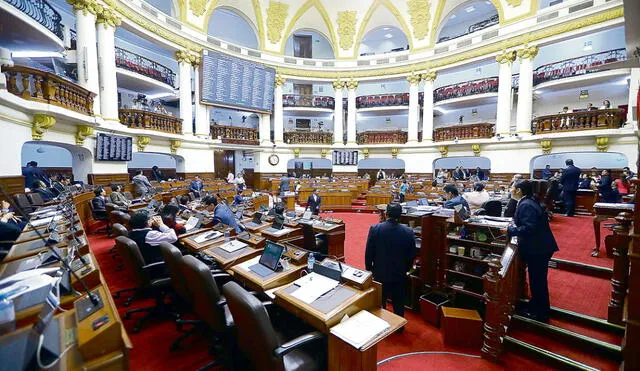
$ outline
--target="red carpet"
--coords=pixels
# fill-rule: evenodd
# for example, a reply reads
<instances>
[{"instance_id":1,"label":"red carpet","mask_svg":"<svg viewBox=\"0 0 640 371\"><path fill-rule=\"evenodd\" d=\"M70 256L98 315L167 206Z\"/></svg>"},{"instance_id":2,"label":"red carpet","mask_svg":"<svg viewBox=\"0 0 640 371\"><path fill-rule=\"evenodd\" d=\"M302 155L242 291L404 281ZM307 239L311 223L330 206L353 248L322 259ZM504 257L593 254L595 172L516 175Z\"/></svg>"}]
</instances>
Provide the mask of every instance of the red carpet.
<instances>
[{"instance_id":1,"label":"red carpet","mask_svg":"<svg viewBox=\"0 0 640 371\"><path fill-rule=\"evenodd\" d=\"M585 216L567 217L555 214L551 223L551 227L560 249L554 256L556 258L609 268L613 268L613 260L606 257L604 238L613 233L602 226L606 223L612 223L613 220L606 221L601 224L601 248L600 257L596 258L590 256L592 250L595 246L595 235L593 225L593 217Z\"/></svg>"},{"instance_id":2,"label":"red carpet","mask_svg":"<svg viewBox=\"0 0 640 371\"><path fill-rule=\"evenodd\" d=\"M185 343L181 351L169 352L170 343L181 334L169 320L159 320L148 322L138 334L131 333L134 323L133 319L124 322L134 347L131 353L131 368L135 370L192 370L207 363L212 359L208 353L206 338L195 336ZM606 314L610 288L609 281L555 270L550 270L549 278L552 305L603 318ZM397 358L380 365L380 370L422 370L432 367L447 370L464 368L471 370L532 369L541 370L550 369L521 356L509 353L505 357L503 365L496 365L485 360L447 354L423 354ZM425 323L418 313L406 312L408 322L404 333L392 335L378 346L378 361L397 355L422 351L432 352L436 351L455 352L479 355L478 349L458 349L445 346L439 329ZM332 213L328 215L344 219L347 225L345 247L346 263L364 269L364 250L369 227L379 221L378 214L360 213ZM587 256L591 246L583 246L591 219L586 217L566 218L557 216L551 224L562 251L567 256L581 257L586 250L585 260L601 261L606 262L605 258L595 259ZM89 239L111 292L127 287L131 279L127 271L114 272L116 262L107 252L113 245L113 240L101 235L91 235ZM152 305L152 301L137 300L130 308ZM116 299L120 314L124 318L124 299Z\"/></svg>"}]
</instances>

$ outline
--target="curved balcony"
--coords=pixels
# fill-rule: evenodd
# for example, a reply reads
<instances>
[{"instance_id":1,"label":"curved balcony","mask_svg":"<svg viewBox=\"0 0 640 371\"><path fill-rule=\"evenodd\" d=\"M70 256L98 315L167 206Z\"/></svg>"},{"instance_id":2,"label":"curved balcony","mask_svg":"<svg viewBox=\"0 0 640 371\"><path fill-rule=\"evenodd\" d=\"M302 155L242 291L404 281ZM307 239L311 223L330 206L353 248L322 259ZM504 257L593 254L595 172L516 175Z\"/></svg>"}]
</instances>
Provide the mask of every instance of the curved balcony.
<instances>
[{"instance_id":1,"label":"curved balcony","mask_svg":"<svg viewBox=\"0 0 640 371\"><path fill-rule=\"evenodd\" d=\"M329 145L333 144L333 133L329 132L284 132L284 142L291 144L325 144Z\"/></svg>"},{"instance_id":2,"label":"curved balcony","mask_svg":"<svg viewBox=\"0 0 640 371\"><path fill-rule=\"evenodd\" d=\"M532 120L532 134L543 134L563 132L605 129L615 129L620 128L623 124L625 119L626 113L623 109L608 109L584 111L568 113L563 113L537 117Z\"/></svg>"},{"instance_id":3,"label":"curved balcony","mask_svg":"<svg viewBox=\"0 0 640 371\"><path fill-rule=\"evenodd\" d=\"M534 86L545 82L555 80L582 75L599 71L589 71L590 68L615 62L627 60L626 50L622 48L592 54L575 58L568 59L548 64L541 66L534 70L533 82Z\"/></svg>"},{"instance_id":4,"label":"curved balcony","mask_svg":"<svg viewBox=\"0 0 640 371\"><path fill-rule=\"evenodd\" d=\"M6 66L1 69L7 76L7 90L11 93L27 100L36 101L58 106L88 115L92 115L95 94L70 81L50 72L24 66L18 66L8 67Z\"/></svg>"},{"instance_id":5,"label":"curved balcony","mask_svg":"<svg viewBox=\"0 0 640 371\"><path fill-rule=\"evenodd\" d=\"M479 31L497 24L499 23L499 16L500 15L496 14L489 18L479 22L473 24L468 27L467 31L458 35L454 36L447 36L439 38L437 42L439 43L451 40L468 35L475 32Z\"/></svg>"},{"instance_id":6,"label":"curved balcony","mask_svg":"<svg viewBox=\"0 0 640 371\"><path fill-rule=\"evenodd\" d=\"M361 145L364 144L403 144L407 142L407 132L398 130L394 131L368 131L357 133L357 143Z\"/></svg>"},{"instance_id":7,"label":"curved balcony","mask_svg":"<svg viewBox=\"0 0 640 371\"><path fill-rule=\"evenodd\" d=\"M141 56L135 53L116 47L116 66L142 75L148 77L166 84L175 87L176 75L171 69L163 65Z\"/></svg>"},{"instance_id":8,"label":"curved balcony","mask_svg":"<svg viewBox=\"0 0 640 371\"><path fill-rule=\"evenodd\" d=\"M130 128L149 130L173 134L182 134L182 119L167 115L143 110L133 109L119 109L119 119L122 124Z\"/></svg>"},{"instance_id":9,"label":"curved balcony","mask_svg":"<svg viewBox=\"0 0 640 371\"><path fill-rule=\"evenodd\" d=\"M6 0L6 2L30 17L53 33L61 40L63 40L62 17L46 0Z\"/></svg>"},{"instance_id":10,"label":"curved balcony","mask_svg":"<svg viewBox=\"0 0 640 371\"><path fill-rule=\"evenodd\" d=\"M439 88L434 91L434 102L438 102L446 100L488 93L497 93L498 89L499 81L497 76L486 78L444 86Z\"/></svg>"},{"instance_id":11,"label":"curved balcony","mask_svg":"<svg viewBox=\"0 0 640 371\"><path fill-rule=\"evenodd\" d=\"M370 95L364 96L360 96L356 97L356 108L360 109L377 107L398 106L409 106L409 93L391 93L389 94Z\"/></svg>"},{"instance_id":12,"label":"curved balcony","mask_svg":"<svg viewBox=\"0 0 640 371\"><path fill-rule=\"evenodd\" d=\"M212 139L221 139L222 143L233 144L258 145L259 141L258 130L254 128L250 128L226 126L211 125L210 130Z\"/></svg>"},{"instance_id":13,"label":"curved balcony","mask_svg":"<svg viewBox=\"0 0 640 371\"><path fill-rule=\"evenodd\" d=\"M435 142L458 140L481 139L493 138L495 125L491 123L475 123L477 124L462 125L438 128L434 130L434 135L433 137Z\"/></svg>"},{"instance_id":14,"label":"curved balcony","mask_svg":"<svg viewBox=\"0 0 640 371\"><path fill-rule=\"evenodd\" d=\"M335 108L335 101L333 97L327 96L310 95L288 94L283 94L283 107L297 107L314 108L331 109L331 110Z\"/></svg>"}]
</instances>

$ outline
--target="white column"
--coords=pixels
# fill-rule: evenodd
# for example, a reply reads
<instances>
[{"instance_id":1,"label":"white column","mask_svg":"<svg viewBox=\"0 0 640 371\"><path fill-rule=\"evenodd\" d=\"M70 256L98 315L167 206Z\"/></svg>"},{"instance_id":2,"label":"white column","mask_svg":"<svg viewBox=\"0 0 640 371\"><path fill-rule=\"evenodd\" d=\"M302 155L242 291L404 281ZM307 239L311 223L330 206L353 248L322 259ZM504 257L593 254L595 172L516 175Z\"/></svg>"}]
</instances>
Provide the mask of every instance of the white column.
<instances>
[{"instance_id":1,"label":"white column","mask_svg":"<svg viewBox=\"0 0 640 371\"><path fill-rule=\"evenodd\" d=\"M408 121L408 142L417 142L418 138L419 105L419 89L420 75L416 74L413 74L409 76L408 75L407 79L409 83L409 98Z\"/></svg>"},{"instance_id":2,"label":"white column","mask_svg":"<svg viewBox=\"0 0 640 371\"><path fill-rule=\"evenodd\" d=\"M208 116L208 106L201 104L201 90L200 71L197 63L194 67L194 89L195 103L194 101L195 109L195 135L202 136L206 137L210 135L210 119Z\"/></svg>"},{"instance_id":3,"label":"white column","mask_svg":"<svg viewBox=\"0 0 640 371\"><path fill-rule=\"evenodd\" d=\"M422 79L424 82L423 116L423 127L422 142L426 142L429 143L433 141L433 116L434 112L433 97L433 84L437 76L436 72L431 71L421 75Z\"/></svg>"},{"instance_id":4,"label":"white column","mask_svg":"<svg viewBox=\"0 0 640 371\"><path fill-rule=\"evenodd\" d=\"M343 125L343 90L346 82L339 80L333 82L333 87L335 92L334 105L334 123L333 127L334 133L334 145L344 145L344 141L343 132L344 132Z\"/></svg>"},{"instance_id":5,"label":"white column","mask_svg":"<svg viewBox=\"0 0 640 371\"><path fill-rule=\"evenodd\" d=\"M356 107L356 92L359 82L354 80L350 80L352 81L347 82L348 93L348 97L347 130L347 144L352 145L356 145L356 134L357 130L356 125L356 114L357 116Z\"/></svg>"},{"instance_id":6,"label":"white column","mask_svg":"<svg viewBox=\"0 0 640 371\"><path fill-rule=\"evenodd\" d=\"M533 60L538 52L538 46L533 46L527 47L517 52L520 62L519 82L517 108L516 134L521 135L530 135L531 133L532 110L533 104Z\"/></svg>"},{"instance_id":7,"label":"white column","mask_svg":"<svg viewBox=\"0 0 640 371\"><path fill-rule=\"evenodd\" d=\"M271 146L272 144L270 136L270 128L271 114L259 114L259 134L260 144L266 146Z\"/></svg>"},{"instance_id":8,"label":"white column","mask_svg":"<svg viewBox=\"0 0 640 371\"><path fill-rule=\"evenodd\" d=\"M119 17L108 8L103 8L101 12L97 14L97 28L98 55L99 61L100 109L104 120L119 121L118 108L118 99L115 54L115 27L121 24Z\"/></svg>"},{"instance_id":9,"label":"white column","mask_svg":"<svg viewBox=\"0 0 640 371\"><path fill-rule=\"evenodd\" d=\"M179 110L180 118L183 120L182 125L182 130L183 134L193 134L192 121L193 121L192 106L192 89L191 78L192 64L188 52L184 51L178 51L176 54L176 58L179 63L179 95L180 105Z\"/></svg>"},{"instance_id":10,"label":"white column","mask_svg":"<svg viewBox=\"0 0 640 371\"><path fill-rule=\"evenodd\" d=\"M512 75L512 63L515 59L515 52L505 52L495 57L497 61L500 65L499 72L498 100L497 105L496 133L505 136L510 134L511 108Z\"/></svg>"},{"instance_id":11,"label":"white column","mask_svg":"<svg viewBox=\"0 0 640 371\"><path fill-rule=\"evenodd\" d=\"M274 106L274 143L279 144L283 143L284 128L283 107L283 102L282 98L283 92L283 87L286 81L286 79L278 75L277 75L275 79Z\"/></svg>"},{"instance_id":12,"label":"white column","mask_svg":"<svg viewBox=\"0 0 640 371\"><path fill-rule=\"evenodd\" d=\"M93 110L95 115L101 115L99 94L100 90L98 72L98 61L96 43L96 15L97 8L85 0L75 0L69 2L74 6L76 19L77 43L77 61L78 81L79 85L96 94L94 101Z\"/></svg>"},{"instance_id":13,"label":"white column","mask_svg":"<svg viewBox=\"0 0 640 371\"><path fill-rule=\"evenodd\" d=\"M640 68L632 68L631 71L629 89L629 94L627 118L627 126L636 124L635 125L637 128L638 116L634 121L634 116L637 109L638 103L638 92L640 85Z\"/></svg>"}]
</instances>

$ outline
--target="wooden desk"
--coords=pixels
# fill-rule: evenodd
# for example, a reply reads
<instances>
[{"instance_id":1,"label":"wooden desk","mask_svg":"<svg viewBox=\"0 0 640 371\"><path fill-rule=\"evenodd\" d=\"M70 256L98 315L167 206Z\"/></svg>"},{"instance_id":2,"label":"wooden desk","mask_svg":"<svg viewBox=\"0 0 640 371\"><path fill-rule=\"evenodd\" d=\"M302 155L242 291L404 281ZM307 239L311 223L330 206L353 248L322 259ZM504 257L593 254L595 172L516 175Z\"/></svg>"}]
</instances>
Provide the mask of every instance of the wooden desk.
<instances>
[{"instance_id":1,"label":"wooden desk","mask_svg":"<svg viewBox=\"0 0 640 371\"><path fill-rule=\"evenodd\" d=\"M259 257L257 256L240 264L230 267L235 279L241 282L253 290L261 292L284 285L293 281L300 277L300 273L306 267L303 265L296 265L290 264L287 268L266 277L260 277L247 268L254 264L258 264Z\"/></svg>"},{"instance_id":2,"label":"wooden desk","mask_svg":"<svg viewBox=\"0 0 640 371\"><path fill-rule=\"evenodd\" d=\"M194 240L201 235L210 233L213 231L208 228L204 230L200 230L195 233L191 233L187 235L180 236L178 240L180 242L191 252L198 252L214 244L219 243L224 241L224 234L217 238L198 243Z\"/></svg>"},{"instance_id":3,"label":"wooden desk","mask_svg":"<svg viewBox=\"0 0 640 371\"><path fill-rule=\"evenodd\" d=\"M344 245L346 232L345 223L328 225L324 223L314 223L313 228L315 233L322 233L327 235L328 239L328 254L336 257L339 261L344 261Z\"/></svg>"},{"instance_id":4,"label":"wooden desk","mask_svg":"<svg viewBox=\"0 0 640 371\"><path fill-rule=\"evenodd\" d=\"M575 208L577 213L589 215L594 215L594 204L598 202L599 198L598 192L590 189L579 189L576 193Z\"/></svg>"},{"instance_id":5,"label":"wooden desk","mask_svg":"<svg viewBox=\"0 0 640 371\"><path fill-rule=\"evenodd\" d=\"M276 242L281 242L285 241L290 240L297 237L302 236L302 228L292 228L286 227L290 230L283 234L279 234L277 235L270 232L265 229L260 231L259 234L269 240Z\"/></svg>"},{"instance_id":6,"label":"wooden desk","mask_svg":"<svg viewBox=\"0 0 640 371\"><path fill-rule=\"evenodd\" d=\"M599 253L601 242L601 237L600 228L601 222L607 219L616 217L619 213L624 212L629 212L634 213L635 208L633 204L613 203L606 203L598 202L593 205L595 215L593 219L593 224L595 236L595 246L594 250Z\"/></svg>"},{"instance_id":7,"label":"wooden desk","mask_svg":"<svg viewBox=\"0 0 640 371\"><path fill-rule=\"evenodd\" d=\"M295 205L296 197L293 195L289 196L281 196L282 201L285 205L287 210L295 210Z\"/></svg>"},{"instance_id":8,"label":"wooden desk","mask_svg":"<svg viewBox=\"0 0 640 371\"><path fill-rule=\"evenodd\" d=\"M243 248L230 253L220 248L220 246L224 244L224 240L215 244L204 250L205 254L213 257L223 270L227 270L233 266L241 263L262 254L263 248L256 249L248 245Z\"/></svg>"},{"instance_id":9,"label":"wooden desk","mask_svg":"<svg viewBox=\"0 0 640 371\"><path fill-rule=\"evenodd\" d=\"M44 241L38 239L13 245L3 260L4 263L9 262L15 260L24 258L35 255L48 250L46 246ZM53 246L55 247L65 247L67 246L66 242L62 242L60 243Z\"/></svg>"}]
</instances>

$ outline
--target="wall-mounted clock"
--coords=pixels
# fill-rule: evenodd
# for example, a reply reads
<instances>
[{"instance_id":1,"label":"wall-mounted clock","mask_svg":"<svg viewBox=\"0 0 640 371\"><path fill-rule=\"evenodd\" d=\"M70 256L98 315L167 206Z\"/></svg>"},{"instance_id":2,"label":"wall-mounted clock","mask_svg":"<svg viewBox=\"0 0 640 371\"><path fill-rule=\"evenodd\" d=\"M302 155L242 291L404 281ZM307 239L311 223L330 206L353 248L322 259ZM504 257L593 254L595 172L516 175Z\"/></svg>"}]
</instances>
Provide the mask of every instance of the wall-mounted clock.
<instances>
[{"instance_id":1,"label":"wall-mounted clock","mask_svg":"<svg viewBox=\"0 0 640 371\"><path fill-rule=\"evenodd\" d=\"M269 156L268 161L270 165L275 166L279 163L279 159L278 155L274 154L273 154Z\"/></svg>"}]
</instances>

